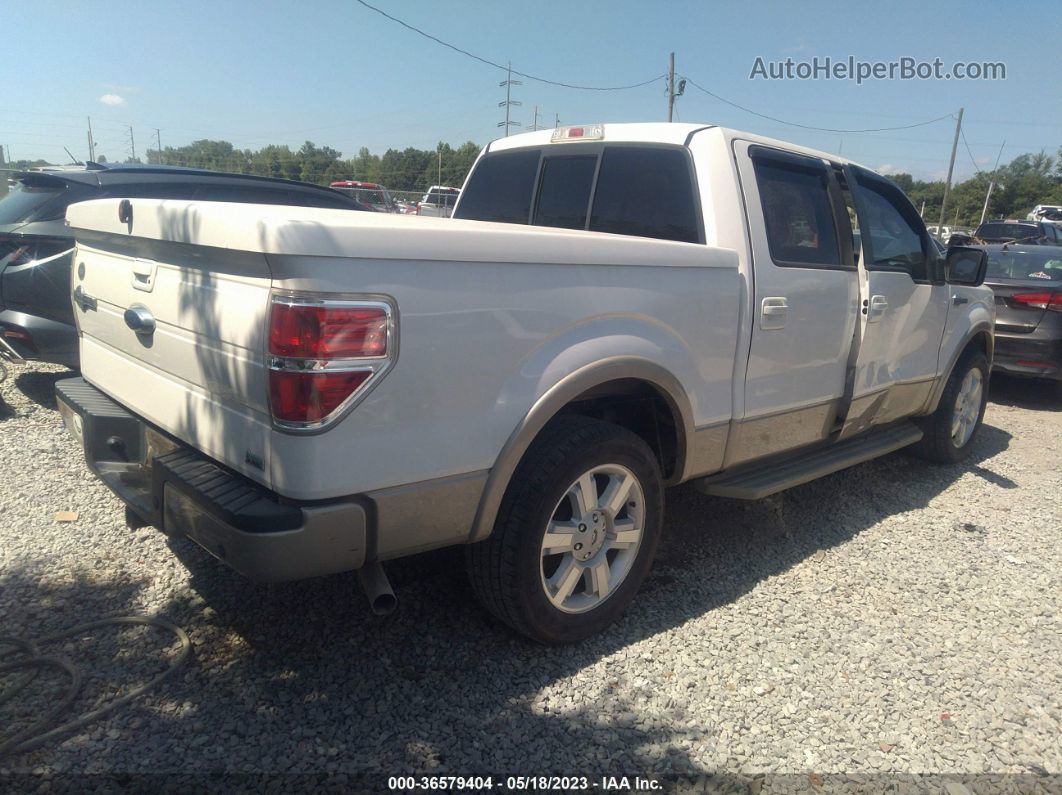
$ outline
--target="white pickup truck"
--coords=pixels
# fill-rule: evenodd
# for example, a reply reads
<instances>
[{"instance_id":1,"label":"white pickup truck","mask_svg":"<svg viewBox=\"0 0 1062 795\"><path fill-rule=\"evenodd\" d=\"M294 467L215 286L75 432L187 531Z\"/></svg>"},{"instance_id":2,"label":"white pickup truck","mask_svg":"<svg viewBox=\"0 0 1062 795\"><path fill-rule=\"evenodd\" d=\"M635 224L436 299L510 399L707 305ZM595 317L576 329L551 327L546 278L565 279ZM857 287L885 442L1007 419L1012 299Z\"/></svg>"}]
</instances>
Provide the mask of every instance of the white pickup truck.
<instances>
[{"instance_id":1,"label":"white pickup truck","mask_svg":"<svg viewBox=\"0 0 1062 795\"><path fill-rule=\"evenodd\" d=\"M840 157L718 127L688 124L619 124L563 128L508 137L485 147L466 182L452 220L286 207L149 200L85 202L68 210L78 243L71 285L80 335L82 376L57 383L59 406L70 430L82 439L89 467L126 502L134 519L192 539L241 573L268 581L357 570L376 610L394 606L381 561L448 545L464 544L473 587L489 610L519 631L548 644L577 640L606 626L633 599L650 566L663 526L664 487L690 480L708 494L753 500L906 446L942 463L967 455L982 420L993 348L993 303L981 250L955 248L941 259L913 205L886 179Z\"/></svg>"}]
</instances>

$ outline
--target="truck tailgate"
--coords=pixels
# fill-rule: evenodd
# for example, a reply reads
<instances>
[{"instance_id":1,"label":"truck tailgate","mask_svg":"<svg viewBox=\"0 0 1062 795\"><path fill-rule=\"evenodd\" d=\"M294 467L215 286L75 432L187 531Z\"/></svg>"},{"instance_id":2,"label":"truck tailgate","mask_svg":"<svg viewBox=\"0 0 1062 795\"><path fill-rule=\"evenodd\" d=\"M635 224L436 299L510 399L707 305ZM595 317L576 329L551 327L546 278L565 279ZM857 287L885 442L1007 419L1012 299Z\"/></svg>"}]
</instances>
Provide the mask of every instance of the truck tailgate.
<instances>
[{"instance_id":1,"label":"truck tailgate","mask_svg":"<svg viewBox=\"0 0 1062 795\"><path fill-rule=\"evenodd\" d=\"M173 218L162 212L164 203L136 202L136 236L114 230L108 215L117 216L117 201L90 202L101 207L72 206L70 216L77 229L78 245L72 279L76 317L81 334L81 364L83 376L131 410L171 434L267 485L269 419L265 338L271 276L264 254L202 247L195 244L195 206L182 203L190 224L151 223Z\"/></svg>"}]
</instances>

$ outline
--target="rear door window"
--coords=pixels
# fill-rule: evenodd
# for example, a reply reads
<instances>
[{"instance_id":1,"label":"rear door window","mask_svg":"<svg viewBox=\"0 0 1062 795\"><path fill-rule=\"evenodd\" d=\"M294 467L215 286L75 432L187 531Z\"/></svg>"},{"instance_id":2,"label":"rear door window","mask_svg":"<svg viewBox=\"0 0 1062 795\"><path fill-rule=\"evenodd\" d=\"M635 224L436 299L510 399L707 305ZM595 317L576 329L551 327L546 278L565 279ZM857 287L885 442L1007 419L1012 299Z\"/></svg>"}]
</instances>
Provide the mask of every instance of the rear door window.
<instances>
[{"instance_id":1,"label":"rear door window","mask_svg":"<svg viewBox=\"0 0 1062 795\"><path fill-rule=\"evenodd\" d=\"M529 220L534 182L538 170L540 151L536 149L486 154L476 165L454 217L468 219L506 223L527 224Z\"/></svg>"},{"instance_id":2,"label":"rear door window","mask_svg":"<svg viewBox=\"0 0 1062 795\"><path fill-rule=\"evenodd\" d=\"M544 161L541 175L534 221L535 225L575 229L584 229L597 161L596 155L589 156L551 157Z\"/></svg>"},{"instance_id":3,"label":"rear door window","mask_svg":"<svg viewBox=\"0 0 1062 795\"><path fill-rule=\"evenodd\" d=\"M824 267L836 268L841 265L835 222L829 199L826 169L805 168L787 161L755 157L754 165L771 258L775 263L783 266Z\"/></svg>"},{"instance_id":4,"label":"rear door window","mask_svg":"<svg viewBox=\"0 0 1062 795\"><path fill-rule=\"evenodd\" d=\"M689 242L700 242L699 208L694 193L690 161L685 149L665 147L606 146L603 152L589 226L589 230Z\"/></svg>"}]
</instances>

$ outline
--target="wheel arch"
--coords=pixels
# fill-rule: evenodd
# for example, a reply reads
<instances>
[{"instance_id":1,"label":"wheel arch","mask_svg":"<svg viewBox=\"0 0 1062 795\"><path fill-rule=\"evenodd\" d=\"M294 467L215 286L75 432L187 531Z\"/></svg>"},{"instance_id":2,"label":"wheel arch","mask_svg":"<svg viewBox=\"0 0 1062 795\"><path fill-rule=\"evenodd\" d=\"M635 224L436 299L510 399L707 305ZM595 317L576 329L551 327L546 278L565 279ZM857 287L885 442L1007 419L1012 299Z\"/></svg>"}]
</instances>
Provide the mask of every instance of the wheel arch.
<instances>
[{"instance_id":1,"label":"wheel arch","mask_svg":"<svg viewBox=\"0 0 1062 795\"><path fill-rule=\"evenodd\" d=\"M481 497L469 541L478 542L490 535L503 497L513 474L533 441L552 419L565 414L597 415L587 410L588 404L597 407L604 405L612 398L634 394L656 399L668 411L673 435L673 449L664 445L663 449L646 439L660 458L662 451L673 459L670 463L662 461L662 469L670 469L665 479L668 484L679 482L684 479L694 426L693 416L689 399L679 380L663 366L644 358L631 356L616 356L582 367L567 375L539 397L508 438L492 468ZM622 421L616 423L646 438L646 434Z\"/></svg>"}]
</instances>

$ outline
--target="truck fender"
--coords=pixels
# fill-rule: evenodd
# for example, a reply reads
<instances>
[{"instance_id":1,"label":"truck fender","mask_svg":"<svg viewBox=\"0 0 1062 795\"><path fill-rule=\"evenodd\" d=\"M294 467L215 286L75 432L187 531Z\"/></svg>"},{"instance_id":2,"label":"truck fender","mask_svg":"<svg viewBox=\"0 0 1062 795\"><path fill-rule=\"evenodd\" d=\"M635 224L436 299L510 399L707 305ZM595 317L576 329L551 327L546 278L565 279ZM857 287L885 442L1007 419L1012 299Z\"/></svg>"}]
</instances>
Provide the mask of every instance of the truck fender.
<instances>
[{"instance_id":1,"label":"truck fender","mask_svg":"<svg viewBox=\"0 0 1062 795\"><path fill-rule=\"evenodd\" d=\"M980 305L975 305L975 309L967 317L969 326L962 335L960 344L956 345L948 354L947 366L941 370L941 374L937 379L923 413L932 414L937 408L944 390L951 375L964 353L981 337L984 341L986 355L991 369L994 350L993 319L990 310L977 311Z\"/></svg>"},{"instance_id":2,"label":"truck fender","mask_svg":"<svg viewBox=\"0 0 1062 795\"><path fill-rule=\"evenodd\" d=\"M518 370L525 379L529 373L539 373L541 389L535 389L536 396L520 421L511 432L495 461L482 494L470 537L471 542L484 540L491 532L503 497L513 473L532 442L545 425L575 398L592 388L618 379L636 379L652 385L668 403L677 426L679 444L676 473L684 472L686 455L695 426L693 408L688 391L674 371L654 360L669 356L676 369L688 378L697 373L693 356L674 336L663 351L660 346L661 341L613 334L603 338L589 328L580 328L576 333L579 340L558 350L552 345L540 348ZM499 401L514 399L516 382L504 389ZM555 349L547 363L534 362L547 348ZM683 353L676 358L676 342ZM652 336L658 336L662 330L658 326Z\"/></svg>"}]
</instances>

